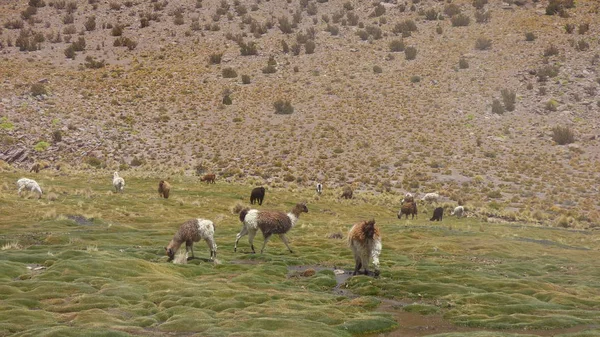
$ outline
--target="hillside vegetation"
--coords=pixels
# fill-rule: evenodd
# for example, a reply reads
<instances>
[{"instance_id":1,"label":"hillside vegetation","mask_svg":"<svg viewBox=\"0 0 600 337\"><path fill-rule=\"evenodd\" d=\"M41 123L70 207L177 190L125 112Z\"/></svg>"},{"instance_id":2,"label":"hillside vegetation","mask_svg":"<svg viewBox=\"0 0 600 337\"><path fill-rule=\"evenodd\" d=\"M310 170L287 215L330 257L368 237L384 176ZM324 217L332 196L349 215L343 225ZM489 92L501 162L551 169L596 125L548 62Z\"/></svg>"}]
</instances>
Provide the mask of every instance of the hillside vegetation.
<instances>
[{"instance_id":1,"label":"hillside vegetation","mask_svg":"<svg viewBox=\"0 0 600 337\"><path fill-rule=\"evenodd\" d=\"M275 1L141 0L20 0L0 3L0 115L0 159L22 169L42 160L53 166L68 164L80 168L134 169L168 173L212 172L231 181L275 186L308 186L319 180L332 188L352 183L357 190L424 193L438 191L450 201L470 203L484 215L572 228L594 228L600 219L598 148L599 75L598 2L593 0L419 1L299 0Z\"/></svg>"}]
</instances>

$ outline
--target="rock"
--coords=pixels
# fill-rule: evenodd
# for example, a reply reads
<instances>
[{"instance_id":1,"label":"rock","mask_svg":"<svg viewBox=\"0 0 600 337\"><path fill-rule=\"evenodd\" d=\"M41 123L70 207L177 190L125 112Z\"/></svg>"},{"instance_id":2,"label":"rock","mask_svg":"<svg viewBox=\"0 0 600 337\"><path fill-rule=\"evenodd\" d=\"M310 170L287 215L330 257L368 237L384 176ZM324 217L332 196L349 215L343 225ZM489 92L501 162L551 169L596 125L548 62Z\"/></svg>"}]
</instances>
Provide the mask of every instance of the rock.
<instances>
[{"instance_id":1,"label":"rock","mask_svg":"<svg viewBox=\"0 0 600 337\"><path fill-rule=\"evenodd\" d=\"M1 160L10 164L13 163L18 163L26 161L28 159L29 153L26 149L21 148L17 148L15 149L9 149L0 154L0 160Z\"/></svg>"}]
</instances>

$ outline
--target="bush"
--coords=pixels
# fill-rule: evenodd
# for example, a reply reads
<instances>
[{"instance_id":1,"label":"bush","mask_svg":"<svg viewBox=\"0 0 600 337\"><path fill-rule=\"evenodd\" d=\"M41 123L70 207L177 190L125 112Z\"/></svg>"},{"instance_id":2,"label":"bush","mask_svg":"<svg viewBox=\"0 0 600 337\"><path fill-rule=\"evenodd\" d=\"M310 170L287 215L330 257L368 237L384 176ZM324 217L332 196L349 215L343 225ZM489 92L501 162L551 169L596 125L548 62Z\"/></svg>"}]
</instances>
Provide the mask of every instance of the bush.
<instances>
[{"instance_id":1,"label":"bush","mask_svg":"<svg viewBox=\"0 0 600 337\"><path fill-rule=\"evenodd\" d=\"M558 107L558 103L556 100L552 99L551 99L546 103L545 108L546 110L554 112L555 110L556 112Z\"/></svg>"},{"instance_id":2,"label":"bush","mask_svg":"<svg viewBox=\"0 0 600 337\"><path fill-rule=\"evenodd\" d=\"M404 51L405 47L403 40L392 40L389 45L390 51L393 52L400 52Z\"/></svg>"},{"instance_id":3,"label":"bush","mask_svg":"<svg viewBox=\"0 0 600 337\"><path fill-rule=\"evenodd\" d=\"M492 113L499 114L503 114L505 111L505 109L501 102L497 99L494 99L492 103Z\"/></svg>"},{"instance_id":4,"label":"bush","mask_svg":"<svg viewBox=\"0 0 600 337\"><path fill-rule=\"evenodd\" d=\"M469 64L467 60L465 58L461 58L459 61L459 68L461 69L465 69L469 68Z\"/></svg>"},{"instance_id":5,"label":"bush","mask_svg":"<svg viewBox=\"0 0 600 337\"><path fill-rule=\"evenodd\" d=\"M544 56L548 57L558 55L559 53L559 51L557 47L551 44L551 45L545 48L544 52Z\"/></svg>"},{"instance_id":6,"label":"bush","mask_svg":"<svg viewBox=\"0 0 600 337\"><path fill-rule=\"evenodd\" d=\"M382 73L382 71L383 71L381 67L377 65L376 65L374 66L373 67L373 72L377 74Z\"/></svg>"},{"instance_id":7,"label":"bush","mask_svg":"<svg viewBox=\"0 0 600 337\"><path fill-rule=\"evenodd\" d=\"M262 72L265 74L271 74L276 72L277 70L275 66L273 65L267 65L266 67L262 68Z\"/></svg>"},{"instance_id":8,"label":"bush","mask_svg":"<svg viewBox=\"0 0 600 337\"><path fill-rule=\"evenodd\" d=\"M433 21L438 20L439 17L440 19L440 14L436 9L432 8L425 11L425 16L426 20Z\"/></svg>"},{"instance_id":9,"label":"bush","mask_svg":"<svg viewBox=\"0 0 600 337\"><path fill-rule=\"evenodd\" d=\"M90 18L89 16L84 24L84 26L87 31L91 31L95 30L96 26L96 20L95 16L91 16Z\"/></svg>"},{"instance_id":10,"label":"bush","mask_svg":"<svg viewBox=\"0 0 600 337\"><path fill-rule=\"evenodd\" d=\"M225 105L230 105L232 104L232 100L230 96L229 95L225 95L222 100L222 103Z\"/></svg>"},{"instance_id":11,"label":"bush","mask_svg":"<svg viewBox=\"0 0 600 337\"><path fill-rule=\"evenodd\" d=\"M417 49L414 47L407 47L405 50L405 56L406 60L414 60L416 57L417 53Z\"/></svg>"},{"instance_id":12,"label":"bush","mask_svg":"<svg viewBox=\"0 0 600 337\"><path fill-rule=\"evenodd\" d=\"M580 23L578 30L578 34L582 35L586 33L589 29L589 23L582 23L581 25Z\"/></svg>"},{"instance_id":13,"label":"bush","mask_svg":"<svg viewBox=\"0 0 600 337\"><path fill-rule=\"evenodd\" d=\"M227 67L227 68L222 69L222 74L223 78L236 78L238 75L236 71L232 68L231 67Z\"/></svg>"},{"instance_id":14,"label":"bush","mask_svg":"<svg viewBox=\"0 0 600 337\"><path fill-rule=\"evenodd\" d=\"M488 0L473 0L473 6L477 9L482 9L488 2Z\"/></svg>"},{"instance_id":15,"label":"bush","mask_svg":"<svg viewBox=\"0 0 600 337\"><path fill-rule=\"evenodd\" d=\"M585 51L589 49L590 47L588 43L584 40L582 39L578 41L575 47L577 51Z\"/></svg>"},{"instance_id":16,"label":"bush","mask_svg":"<svg viewBox=\"0 0 600 337\"><path fill-rule=\"evenodd\" d=\"M535 40L536 39L536 35L532 32L527 32L525 35L525 39L530 42Z\"/></svg>"},{"instance_id":17,"label":"bush","mask_svg":"<svg viewBox=\"0 0 600 337\"><path fill-rule=\"evenodd\" d=\"M574 142L575 140L574 132L567 126L555 126L552 130L552 139L559 145L564 145L569 144Z\"/></svg>"},{"instance_id":18,"label":"bush","mask_svg":"<svg viewBox=\"0 0 600 337\"><path fill-rule=\"evenodd\" d=\"M290 34L293 32L293 28L289 20L286 16L283 16L278 19L279 25L280 30L285 34Z\"/></svg>"},{"instance_id":19,"label":"bush","mask_svg":"<svg viewBox=\"0 0 600 337\"><path fill-rule=\"evenodd\" d=\"M111 34L113 36L121 36L123 32L123 26L121 25L116 25L112 27Z\"/></svg>"},{"instance_id":20,"label":"bush","mask_svg":"<svg viewBox=\"0 0 600 337\"><path fill-rule=\"evenodd\" d=\"M452 3L447 5L444 8L444 14L448 16L449 17L453 17L461 13L460 7L457 5Z\"/></svg>"},{"instance_id":21,"label":"bush","mask_svg":"<svg viewBox=\"0 0 600 337\"><path fill-rule=\"evenodd\" d=\"M50 145L49 143L44 141L40 141L34 146L34 150L38 152L42 152L46 150Z\"/></svg>"},{"instance_id":22,"label":"bush","mask_svg":"<svg viewBox=\"0 0 600 337\"><path fill-rule=\"evenodd\" d=\"M410 81L412 83L417 83L421 81L421 77L417 75L413 75L415 76L411 76Z\"/></svg>"},{"instance_id":23,"label":"bush","mask_svg":"<svg viewBox=\"0 0 600 337\"><path fill-rule=\"evenodd\" d=\"M575 28L575 25L573 24L568 23L567 25L566 23L564 27L567 34L572 34Z\"/></svg>"},{"instance_id":24,"label":"bush","mask_svg":"<svg viewBox=\"0 0 600 337\"><path fill-rule=\"evenodd\" d=\"M535 71L539 82L545 82L548 78L552 78L557 76L559 72L559 66L553 65L547 65Z\"/></svg>"},{"instance_id":25,"label":"bush","mask_svg":"<svg viewBox=\"0 0 600 337\"><path fill-rule=\"evenodd\" d=\"M77 41L72 43L72 44L74 51L84 51L86 46L86 42L84 37L79 37Z\"/></svg>"},{"instance_id":26,"label":"bush","mask_svg":"<svg viewBox=\"0 0 600 337\"><path fill-rule=\"evenodd\" d=\"M53 142L57 143L58 142L62 141L62 131L60 130L55 130L54 132L53 130L52 136Z\"/></svg>"},{"instance_id":27,"label":"bush","mask_svg":"<svg viewBox=\"0 0 600 337\"><path fill-rule=\"evenodd\" d=\"M490 11L478 10L475 13L475 18L477 23L486 23L490 21L491 17L491 13Z\"/></svg>"},{"instance_id":28,"label":"bush","mask_svg":"<svg viewBox=\"0 0 600 337\"><path fill-rule=\"evenodd\" d=\"M88 55L89 56L86 56L84 65L86 68L95 69L103 68L105 66L105 62L104 60L98 61L93 57Z\"/></svg>"},{"instance_id":29,"label":"bush","mask_svg":"<svg viewBox=\"0 0 600 337\"><path fill-rule=\"evenodd\" d=\"M223 53L214 53L209 56L209 63L212 64L220 64L222 60Z\"/></svg>"},{"instance_id":30,"label":"bush","mask_svg":"<svg viewBox=\"0 0 600 337\"><path fill-rule=\"evenodd\" d=\"M315 42L312 40L308 40L304 45L306 54L310 54L314 53L316 46Z\"/></svg>"},{"instance_id":31,"label":"bush","mask_svg":"<svg viewBox=\"0 0 600 337\"><path fill-rule=\"evenodd\" d=\"M66 58L71 59L75 59L76 55L75 49L74 48L72 44L71 43L64 51L64 55L65 53Z\"/></svg>"},{"instance_id":32,"label":"bush","mask_svg":"<svg viewBox=\"0 0 600 337\"><path fill-rule=\"evenodd\" d=\"M461 13L461 14L456 15L451 18L451 22L453 27L455 27L468 26L470 23L470 17L466 15Z\"/></svg>"},{"instance_id":33,"label":"bush","mask_svg":"<svg viewBox=\"0 0 600 337\"><path fill-rule=\"evenodd\" d=\"M240 41L238 44L240 48L240 52L242 56L258 55L257 54L257 50L256 43L252 41L247 43Z\"/></svg>"},{"instance_id":34,"label":"bush","mask_svg":"<svg viewBox=\"0 0 600 337\"><path fill-rule=\"evenodd\" d=\"M505 107L507 111L514 111L515 107L516 98L516 94L513 90L507 89L502 89L501 92L503 102Z\"/></svg>"},{"instance_id":35,"label":"bush","mask_svg":"<svg viewBox=\"0 0 600 337\"><path fill-rule=\"evenodd\" d=\"M35 83L31 85L30 92L32 96L34 96L47 95L47 91L43 83Z\"/></svg>"},{"instance_id":36,"label":"bush","mask_svg":"<svg viewBox=\"0 0 600 337\"><path fill-rule=\"evenodd\" d=\"M484 37L480 37L476 40L475 47L476 49L481 50L487 50L491 48L492 44L492 40Z\"/></svg>"},{"instance_id":37,"label":"bush","mask_svg":"<svg viewBox=\"0 0 600 337\"><path fill-rule=\"evenodd\" d=\"M291 114L295 111L290 101L277 100L273 105L274 105L275 110L275 114Z\"/></svg>"},{"instance_id":38,"label":"bush","mask_svg":"<svg viewBox=\"0 0 600 337\"><path fill-rule=\"evenodd\" d=\"M117 47L122 46L122 47L126 47L130 50L132 50L136 48L137 44L138 43L126 37L119 37L117 38L116 38L113 44L113 46Z\"/></svg>"},{"instance_id":39,"label":"bush","mask_svg":"<svg viewBox=\"0 0 600 337\"><path fill-rule=\"evenodd\" d=\"M251 79L249 75L242 75L241 77L243 85L244 84L249 84L251 83Z\"/></svg>"}]
</instances>

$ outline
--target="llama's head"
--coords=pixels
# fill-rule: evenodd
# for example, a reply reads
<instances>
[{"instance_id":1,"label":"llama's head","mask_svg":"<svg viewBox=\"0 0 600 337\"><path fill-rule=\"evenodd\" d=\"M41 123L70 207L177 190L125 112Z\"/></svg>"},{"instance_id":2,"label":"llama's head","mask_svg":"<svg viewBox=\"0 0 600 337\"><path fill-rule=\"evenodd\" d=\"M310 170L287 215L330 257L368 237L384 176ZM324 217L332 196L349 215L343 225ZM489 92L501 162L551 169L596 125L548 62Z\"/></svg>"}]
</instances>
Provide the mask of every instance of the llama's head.
<instances>
[{"instance_id":1,"label":"llama's head","mask_svg":"<svg viewBox=\"0 0 600 337\"><path fill-rule=\"evenodd\" d=\"M172 248L165 247L166 254L169 258L167 262L171 262L175 257L175 250L174 252Z\"/></svg>"},{"instance_id":2,"label":"llama's head","mask_svg":"<svg viewBox=\"0 0 600 337\"><path fill-rule=\"evenodd\" d=\"M114 172L113 177L115 178L119 177L119 176L118 172Z\"/></svg>"},{"instance_id":3,"label":"llama's head","mask_svg":"<svg viewBox=\"0 0 600 337\"><path fill-rule=\"evenodd\" d=\"M363 228L362 228L364 236L367 239L373 239L377 231L375 227L375 220L373 219L370 220L365 222Z\"/></svg>"},{"instance_id":4,"label":"llama's head","mask_svg":"<svg viewBox=\"0 0 600 337\"><path fill-rule=\"evenodd\" d=\"M306 202L302 202L304 203L300 203L296 204L295 210L297 210L299 214L303 212L308 213L308 209L306 205Z\"/></svg>"}]
</instances>

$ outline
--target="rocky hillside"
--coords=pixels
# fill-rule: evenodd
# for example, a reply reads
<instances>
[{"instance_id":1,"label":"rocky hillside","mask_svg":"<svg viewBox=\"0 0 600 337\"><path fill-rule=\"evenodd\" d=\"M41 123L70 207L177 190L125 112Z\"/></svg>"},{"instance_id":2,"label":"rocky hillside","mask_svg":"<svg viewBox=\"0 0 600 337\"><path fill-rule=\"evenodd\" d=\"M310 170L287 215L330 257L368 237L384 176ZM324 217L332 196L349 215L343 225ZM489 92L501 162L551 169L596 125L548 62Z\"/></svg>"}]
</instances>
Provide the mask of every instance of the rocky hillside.
<instances>
[{"instance_id":1,"label":"rocky hillside","mask_svg":"<svg viewBox=\"0 0 600 337\"><path fill-rule=\"evenodd\" d=\"M388 2L354 0L220 1L196 0L21 0L0 2L0 160L24 169L39 161L62 167L153 171L166 173L214 171L220 178L276 186L295 184L310 186L318 179L328 188L351 184L358 190L425 193L438 190L450 203L463 202L485 214L572 227L593 227L600 221L598 189L600 182L600 96L599 2L591 0L568 1L494 0L420 0Z\"/></svg>"}]
</instances>

